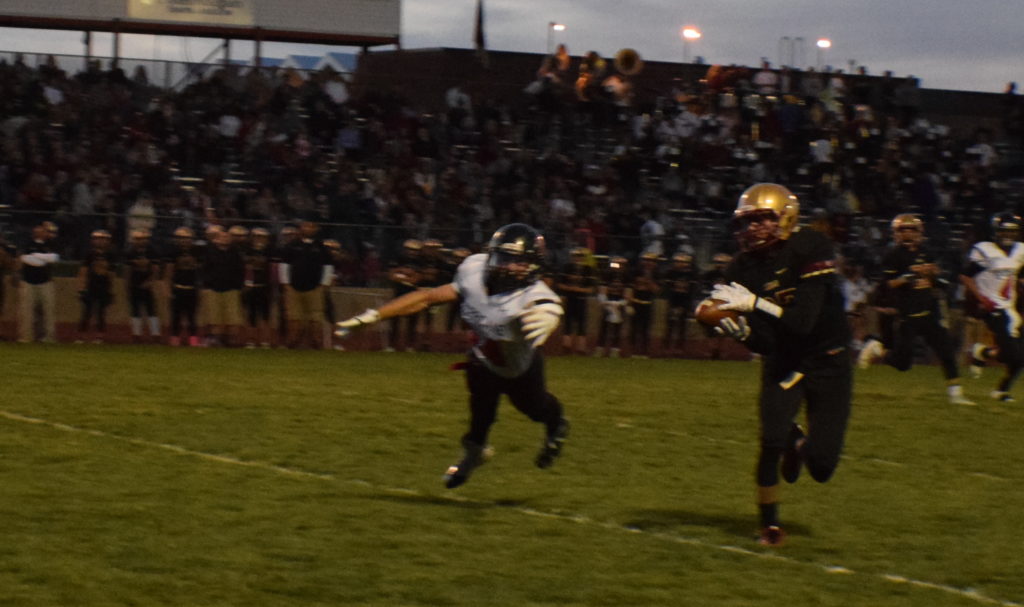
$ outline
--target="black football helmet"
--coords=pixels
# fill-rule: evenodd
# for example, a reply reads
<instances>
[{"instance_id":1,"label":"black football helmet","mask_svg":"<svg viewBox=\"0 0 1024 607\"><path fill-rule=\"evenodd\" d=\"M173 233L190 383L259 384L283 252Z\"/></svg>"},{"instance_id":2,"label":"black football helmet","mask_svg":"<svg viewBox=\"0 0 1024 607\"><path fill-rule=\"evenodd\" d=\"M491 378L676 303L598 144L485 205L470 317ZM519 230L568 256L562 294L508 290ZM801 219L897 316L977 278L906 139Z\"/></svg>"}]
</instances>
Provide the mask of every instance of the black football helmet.
<instances>
[{"instance_id":1,"label":"black football helmet","mask_svg":"<svg viewBox=\"0 0 1024 607\"><path fill-rule=\"evenodd\" d=\"M1019 239L1022 222L1021 218L1013 213L1009 212L1003 212L994 215L991 222L994 240L1001 246L1006 247L1010 246Z\"/></svg>"},{"instance_id":2,"label":"black football helmet","mask_svg":"<svg viewBox=\"0 0 1024 607\"><path fill-rule=\"evenodd\" d=\"M546 255L546 247L544 237L535 229L527 224L515 223L501 227L494 233L487 246L488 259L485 274L485 284L488 294L493 295L517 290L528 286L539 280Z\"/></svg>"}]
</instances>

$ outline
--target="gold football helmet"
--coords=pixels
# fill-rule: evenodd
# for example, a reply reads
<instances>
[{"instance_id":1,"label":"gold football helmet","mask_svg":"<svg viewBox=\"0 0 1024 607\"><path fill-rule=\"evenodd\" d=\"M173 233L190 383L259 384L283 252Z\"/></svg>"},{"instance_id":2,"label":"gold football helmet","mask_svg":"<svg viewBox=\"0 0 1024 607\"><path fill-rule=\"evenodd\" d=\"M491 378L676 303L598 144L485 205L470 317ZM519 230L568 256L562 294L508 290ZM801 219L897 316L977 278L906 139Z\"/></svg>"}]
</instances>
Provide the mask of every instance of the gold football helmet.
<instances>
[{"instance_id":1,"label":"gold football helmet","mask_svg":"<svg viewBox=\"0 0 1024 607\"><path fill-rule=\"evenodd\" d=\"M734 232L744 249L757 249L768 245L778 240L785 240L791 235L797 224L799 213L799 200L787 187L773 183L758 183L746 189L740 196L733 218ZM750 233L747 228L753 218L770 212L778 223L777 233L767 235Z\"/></svg>"},{"instance_id":2,"label":"gold football helmet","mask_svg":"<svg viewBox=\"0 0 1024 607\"><path fill-rule=\"evenodd\" d=\"M922 220L914 214L906 213L895 216L891 223L891 227L894 232L898 232L902 229L915 229L920 232L924 232L924 228Z\"/></svg>"}]
</instances>

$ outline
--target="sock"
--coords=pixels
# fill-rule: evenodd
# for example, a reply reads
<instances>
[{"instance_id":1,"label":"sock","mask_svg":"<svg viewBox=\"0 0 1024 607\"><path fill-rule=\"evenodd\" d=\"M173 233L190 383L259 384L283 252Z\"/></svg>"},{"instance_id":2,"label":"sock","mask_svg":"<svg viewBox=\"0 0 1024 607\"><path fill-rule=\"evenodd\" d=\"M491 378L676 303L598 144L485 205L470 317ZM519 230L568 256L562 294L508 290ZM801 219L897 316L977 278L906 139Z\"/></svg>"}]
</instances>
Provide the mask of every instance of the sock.
<instances>
[{"instance_id":1,"label":"sock","mask_svg":"<svg viewBox=\"0 0 1024 607\"><path fill-rule=\"evenodd\" d=\"M962 397L963 395L962 386L958 384L957 384L947 386L948 395L952 398L953 397Z\"/></svg>"},{"instance_id":2,"label":"sock","mask_svg":"<svg viewBox=\"0 0 1024 607\"><path fill-rule=\"evenodd\" d=\"M159 318L155 316L151 316L149 319L149 325L150 335L155 337L160 335L160 325Z\"/></svg>"},{"instance_id":3,"label":"sock","mask_svg":"<svg viewBox=\"0 0 1024 607\"><path fill-rule=\"evenodd\" d=\"M759 504L761 523L761 527L778 526L779 524L778 511L778 502L772 502L774 503Z\"/></svg>"},{"instance_id":4,"label":"sock","mask_svg":"<svg viewBox=\"0 0 1024 607\"><path fill-rule=\"evenodd\" d=\"M132 334L135 337L140 337L142 330L142 319L138 317L131 317L130 322Z\"/></svg>"}]
</instances>

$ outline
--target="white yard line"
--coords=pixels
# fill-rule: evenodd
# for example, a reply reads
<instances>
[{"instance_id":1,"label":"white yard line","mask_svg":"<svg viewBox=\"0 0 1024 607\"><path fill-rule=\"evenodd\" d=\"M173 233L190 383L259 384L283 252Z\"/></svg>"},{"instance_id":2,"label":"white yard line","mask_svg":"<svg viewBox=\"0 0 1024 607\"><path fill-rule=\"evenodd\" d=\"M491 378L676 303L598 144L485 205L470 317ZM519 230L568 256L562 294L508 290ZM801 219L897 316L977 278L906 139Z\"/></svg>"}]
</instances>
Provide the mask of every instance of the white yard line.
<instances>
[{"instance_id":1,"label":"white yard line","mask_svg":"<svg viewBox=\"0 0 1024 607\"><path fill-rule=\"evenodd\" d=\"M0 418L127 443L137 446L158 449L213 462L262 470L297 478L306 478L357 485L373 490L391 494L421 497L440 497L448 501L498 507L528 516L579 524L610 531L634 533L664 541L690 546L721 551L753 558L813 568L829 574L848 575L863 575L890 583L937 591L971 600L983 604L1005 607L1024 607L1021 603L988 597L970 588L965 589L911 578L891 573L876 574L860 572L838 565L799 560L774 553L725 544L717 544L663 532L654 532L575 514L563 514L523 507L509 506L465 497L454 493L430 494L414 489L374 484L361 479L340 478L330 474L317 473L255 460L245 460L229 456L197 451L176 445L105 432L0 410Z\"/></svg>"}]
</instances>

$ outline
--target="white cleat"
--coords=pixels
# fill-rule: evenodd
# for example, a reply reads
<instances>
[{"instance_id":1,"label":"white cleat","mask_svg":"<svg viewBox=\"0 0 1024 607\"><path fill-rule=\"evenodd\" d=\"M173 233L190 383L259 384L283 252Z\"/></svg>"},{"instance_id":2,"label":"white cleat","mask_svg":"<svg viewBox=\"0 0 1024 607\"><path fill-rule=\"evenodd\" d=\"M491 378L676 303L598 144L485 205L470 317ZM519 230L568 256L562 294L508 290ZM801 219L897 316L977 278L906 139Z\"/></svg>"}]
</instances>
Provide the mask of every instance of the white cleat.
<instances>
[{"instance_id":1,"label":"white cleat","mask_svg":"<svg viewBox=\"0 0 1024 607\"><path fill-rule=\"evenodd\" d=\"M991 398L1004 403L1012 403L1016 400L1011 396L1009 392L1002 391L998 390L993 390L990 394Z\"/></svg>"},{"instance_id":2,"label":"white cleat","mask_svg":"<svg viewBox=\"0 0 1024 607\"><path fill-rule=\"evenodd\" d=\"M873 362L884 354L884 346L879 340L871 338L867 341L860 352L857 359L857 365L859 369L868 369Z\"/></svg>"},{"instance_id":3,"label":"white cleat","mask_svg":"<svg viewBox=\"0 0 1024 607\"><path fill-rule=\"evenodd\" d=\"M950 404L954 405L971 406L976 406L976 403L968 399L962 395L952 396L949 399Z\"/></svg>"}]
</instances>

